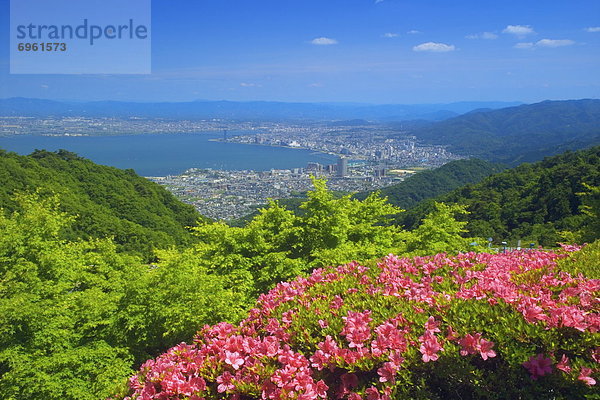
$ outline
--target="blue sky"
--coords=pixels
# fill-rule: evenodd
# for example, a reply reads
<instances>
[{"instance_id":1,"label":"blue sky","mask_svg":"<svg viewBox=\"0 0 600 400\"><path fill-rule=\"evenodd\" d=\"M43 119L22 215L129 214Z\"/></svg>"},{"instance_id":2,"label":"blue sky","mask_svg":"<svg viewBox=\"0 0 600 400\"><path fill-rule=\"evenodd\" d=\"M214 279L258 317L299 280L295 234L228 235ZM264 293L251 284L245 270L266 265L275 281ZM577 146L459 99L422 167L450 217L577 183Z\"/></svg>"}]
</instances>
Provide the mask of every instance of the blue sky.
<instances>
[{"instance_id":1,"label":"blue sky","mask_svg":"<svg viewBox=\"0 0 600 400\"><path fill-rule=\"evenodd\" d=\"M9 0L0 0L0 98L20 96L54 99L154 101L184 101L203 99L296 101L305 102L429 103L496 100L533 102L550 99L600 98L600 2L596 0L511 1L355 0L152 0L152 73L148 75L9 75Z\"/></svg>"}]
</instances>

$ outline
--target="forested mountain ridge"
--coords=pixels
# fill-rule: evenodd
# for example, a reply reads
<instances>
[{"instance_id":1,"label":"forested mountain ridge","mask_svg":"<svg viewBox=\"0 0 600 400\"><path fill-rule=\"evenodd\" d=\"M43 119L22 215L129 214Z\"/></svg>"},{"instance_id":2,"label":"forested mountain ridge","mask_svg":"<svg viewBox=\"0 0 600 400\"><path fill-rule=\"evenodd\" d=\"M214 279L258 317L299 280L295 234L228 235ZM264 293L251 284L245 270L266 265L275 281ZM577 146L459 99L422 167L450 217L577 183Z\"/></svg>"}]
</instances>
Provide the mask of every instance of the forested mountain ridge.
<instances>
[{"instance_id":1,"label":"forested mountain ridge","mask_svg":"<svg viewBox=\"0 0 600 400\"><path fill-rule=\"evenodd\" d=\"M490 163L479 159L469 159L467 160L459 160L453 161L435 169L423 171L409 177L405 180L397 184L383 188L379 191L382 197L386 197L391 204L401 208L409 208L426 199L436 197L466 184L477 183L487 176L502 171L503 167L497 164ZM356 193L355 197L362 200L368 196L370 192Z\"/></svg>"},{"instance_id":2,"label":"forested mountain ridge","mask_svg":"<svg viewBox=\"0 0 600 400\"><path fill-rule=\"evenodd\" d=\"M158 248L174 245L188 245L194 240L187 227L195 225L199 219L204 219L192 206L182 203L161 186L137 175L133 170L124 170L96 164L67 151L60 150L56 152L37 151L28 156L0 151L0 206L7 214L15 209L16 203L13 197L16 192L32 192L39 191L43 196L55 192L59 197L62 210L77 217L70 231L65 233L69 237L104 237L113 236L120 249L149 255L152 248Z\"/></svg>"},{"instance_id":3,"label":"forested mountain ridge","mask_svg":"<svg viewBox=\"0 0 600 400\"><path fill-rule=\"evenodd\" d=\"M592 99L583 100L549 101L494 110L475 111L414 130L412 134L427 143L448 145L451 151L492 161L508 163L516 165L522 162L538 161L546 156L558 154L568 150L575 150L600 144L600 100Z\"/></svg>"},{"instance_id":4,"label":"forested mountain ridge","mask_svg":"<svg viewBox=\"0 0 600 400\"><path fill-rule=\"evenodd\" d=\"M513 239L524 239L554 246L557 241L564 240L563 231L574 232L587 223L581 208L584 198L580 193L589 193L589 186L596 187L600 185L600 145L592 148L545 158L543 161L531 164L526 163L514 168L485 178L480 183L464 186L444 195L421 203L398 216L397 223L412 229L432 208L435 201L465 205L470 214L465 217L468 222L467 228L472 236L492 237L496 240Z\"/></svg>"}]
</instances>

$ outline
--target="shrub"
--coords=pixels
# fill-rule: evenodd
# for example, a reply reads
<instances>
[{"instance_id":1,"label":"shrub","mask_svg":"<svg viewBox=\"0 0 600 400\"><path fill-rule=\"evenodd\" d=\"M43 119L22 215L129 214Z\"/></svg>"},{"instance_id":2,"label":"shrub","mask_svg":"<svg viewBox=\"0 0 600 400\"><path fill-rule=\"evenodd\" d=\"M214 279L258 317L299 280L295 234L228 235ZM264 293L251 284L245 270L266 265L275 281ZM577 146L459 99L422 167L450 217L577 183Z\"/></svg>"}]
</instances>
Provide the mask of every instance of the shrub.
<instances>
[{"instance_id":1,"label":"shrub","mask_svg":"<svg viewBox=\"0 0 600 400\"><path fill-rule=\"evenodd\" d=\"M191 344L181 343L156 359L147 361L130 381L126 399L335 399L421 399L592 398L599 370L600 352L599 280L569 274L560 267L568 264L569 253L565 250L555 252L525 251L502 254L470 253L449 256L442 254L429 257L399 258L392 255L369 265L350 263L339 267L315 270L309 277L278 285L267 294L261 295L256 306L238 326L222 323L202 329Z\"/></svg>"}]
</instances>

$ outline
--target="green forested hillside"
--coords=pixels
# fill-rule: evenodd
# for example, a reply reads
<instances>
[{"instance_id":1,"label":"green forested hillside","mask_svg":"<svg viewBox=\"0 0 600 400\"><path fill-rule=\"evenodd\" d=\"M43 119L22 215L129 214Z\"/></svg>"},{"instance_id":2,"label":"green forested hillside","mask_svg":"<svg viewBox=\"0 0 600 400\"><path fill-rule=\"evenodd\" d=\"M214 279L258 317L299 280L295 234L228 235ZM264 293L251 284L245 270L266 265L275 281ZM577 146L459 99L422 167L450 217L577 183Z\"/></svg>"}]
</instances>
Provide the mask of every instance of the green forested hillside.
<instances>
[{"instance_id":1,"label":"green forested hillside","mask_svg":"<svg viewBox=\"0 0 600 400\"><path fill-rule=\"evenodd\" d=\"M527 164L493 175L474 185L467 185L435 199L435 201L465 205L470 213L466 218L468 222L467 228L473 236L492 237L497 240L512 239L521 239L538 242L545 245L555 245L557 241L569 239L568 235L560 234L564 231L575 232L586 227L591 221L588 215L582 212L582 205L598 202L598 191L591 188L600 185L600 146L576 152L568 152L558 156L549 157L540 162ZM397 222L409 228L415 227L434 205L434 199L422 203L400 215ZM593 236L585 240L594 240Z\"/></svg>"},{"instance_id":2,"label":"green forested hillside","mask_svg":"<svg viewBox=\"0 0 600 400\"><path fill-rule=\"evenodd\" d=\"M449 145L450 150L458 153L514 165L524 162L538 161L544 157L561 153L567 150L576 150L600 144L600 100L586 99L582 100L556 101L546 101L534 104L511 107L495 110L475 111L425 127L418 129L413 132L418 138L429 143Z\"/></svg>"},{"instance_id":3,"label":"green forested hillside","mask_svg":"<svg viewBox=\"0 0 600 400\"><path fill-rule=\"evenodd\" d=\"M67 151L61 150L57 152L37 151L28 156L22 156L0 150L0 206L6 212L14 211L16 204L13 198L14 192L30 192L39 191L43 196L54 192L59 196L62 210L77 217L69 232L65 232L66 237L75 238L103 237L112 236L120 249L145 254L149 254L151 248L188 244L192 242L192 237L186 227L195 225L198 219L202 218L193 207L182 203L161 186L136 175L133 170L120 170L116 168L98 165Z\"/></svg>"},{"instance_id":4,"label":"green forested hillside","mask_svg":"<svg viewBox=\"0 0 600 400\"><path fill-rule=\"evenodd\" d=\"M459 160L448 163L438 168L421 172L414 175L402 182L385 188L380 191L381 196L386 197L390 203L401 208L409 208L423 200L441 195L466 184L479 182L484 178L494 173L500 172L503 168L499 165L490 163L479 159L470 159L468 160ZM368 192L355 194L355 198L362 199L368 197Z\"/></svg>"}]
</instances>

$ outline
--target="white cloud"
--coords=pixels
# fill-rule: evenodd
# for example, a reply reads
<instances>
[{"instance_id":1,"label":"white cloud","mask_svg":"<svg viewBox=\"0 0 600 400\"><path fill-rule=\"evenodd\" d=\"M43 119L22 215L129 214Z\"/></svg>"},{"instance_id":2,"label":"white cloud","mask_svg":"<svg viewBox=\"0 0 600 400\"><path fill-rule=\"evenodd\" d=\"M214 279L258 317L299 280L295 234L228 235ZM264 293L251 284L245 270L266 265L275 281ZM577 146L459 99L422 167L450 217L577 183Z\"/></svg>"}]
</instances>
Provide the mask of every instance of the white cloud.
<instances>
[{"instance_id":1,"label":"white cloud","mask_svg":"<svg viewBox=\"0 0 600 400\"><path fill-rule=\"evenodd\" d=\"M543 47L558 47L569 46L574 44L576 43L572 40L566 39L555 40L551 39L542 39L537 42L536 41L536 46Z\"/></svg>"},{"instance_id":2,"label":"white cloud","mask_svg":"<svg viewBox=\"0 0 600 400\"><path fill-rule=\"evenodd\" d=\"M534 43L530 42L522 42L514 45L515 48L520 49L530 49L534 47Z\"/></svg>"},{"instance_id":3,"label":"white cloud","mask_svg":"<svg viewBox=\"0 0 600 400\"><path fill-rule=\"evenodd\" d=\"M514 47L518 49L531 49L541 47L551 48L568 46L576 44L575 41L567 39L542 39L534 43L532 42L517 43Z\"/></svg>"},{"instance_id":4,"label":"white cloud","mask_svg":"<svg viewBox=\"0 0 600 400\"><path fill-rule=\"evenodd\" d=\"M375 0L375 4L381 3L382 2L386 0Z\"/></svg>"},{"instance_id":5,"label":"white cloud","mask_svg":"<svg viewBox=\"0 0 600 400\"><path fill-rule=\"evenodd\" d=\"M311 43L315 45L333 45L338 44L338 41L334 39L325 37L320 37L312 40Z\"/></svg>"},{"instance_id":6,"label":"white cloud","mask_svg":"<svg viewBox=\"0 0 600 400\"><path fill-rule=\"evenodd\" d=\"M483 32L481 35L481 37L482 39L493 40L498 38L498 35L492 32Z\"/></svg>"},{"instance_id":7,"label":"white cloud","mask_svg":"<svg viewBox=\"0 0 600 400\"><path fill-rule=\"evenodd\" d=\"M48 86L49 85L43 84L39 86L43 89L47 89L50 87Z\"/></svg>"},{"instance_id":8,"label":"white cloud","mask_svg":"<svg viewBox=\"0 0 600 400\"><path fill-rule=\"evenodd\" d=\"M442 43L427 42L413 47L413 51L420 52L449 52L455 50L455 46Z\"/></svg>"},{"instance_id":9,"label":"white cloud","mask_svg":"<svg viewBox=\"0 0 600 400\"><path fill-rule=\"evenodd\" d=\"M314 88L319 88L325 86L321 83L317 82L318 83L312 83L308 85L309 87Z\"/></svg>"},{"instance_id":10,"label":"white cloud","mask_svg":"<svg viewBox=\"0 0 600 400\"><path fill-rule=\"evenodd\" d=\"M382 36L386 38L394 38L400 36L396 33L393 33L389 32L382 35Z\"/></svg>"},{"instance_id":11,"label":"white cloud","mask_svg":"<svg viewBox=\"0 0 600 400\"><path fill-rule=\"evenodd\" d=\"M408 33L406 34L420 34L421 32L422 31L414 30L410 30L406 32Z\"/></svg>"},{"instance_id":12,"label":"white cloud","mask_svg":"<svg viewBox=\"0 0 600 400\"><path fill-rule=\"evenodd\" d=\"M600 32L600 27L588 27L584 29L586 30L585 31L592 33L599 32Z\"/></svg>"},{"instance_id":13,"label":"white cloud","mask_svg":"<svg viewBox=\"0 0 600 400\"><path fill-rule=\"evenodd\" d=\"M239 86L244 87L262 87L262 85L254 83L243 82L239 84L241 85Z\"/></svg>"},{"instance_id":14,"label":"white cloud","mask_svg":"<svg viewBox=\"0 0 600 400\"><path fill-rule=\"evenodd\" d=\"M484 33L469 35L465 36L465 38L470 39L480 39L493 40L498 38L498 35L492 32L482 32Z\"/></svg>"},{"instance_id":15,"label":"white cloud","mask_svg":"<svg viewBox=\"0 0 600 400\"><path fill-rule=\"evenodd\" d=\"M526 36L530 34L535 34L535 32L531 26L527 25L509 25L501 32L514 35L518 37L522 37Z\"/></svg>"}]
</instances>

